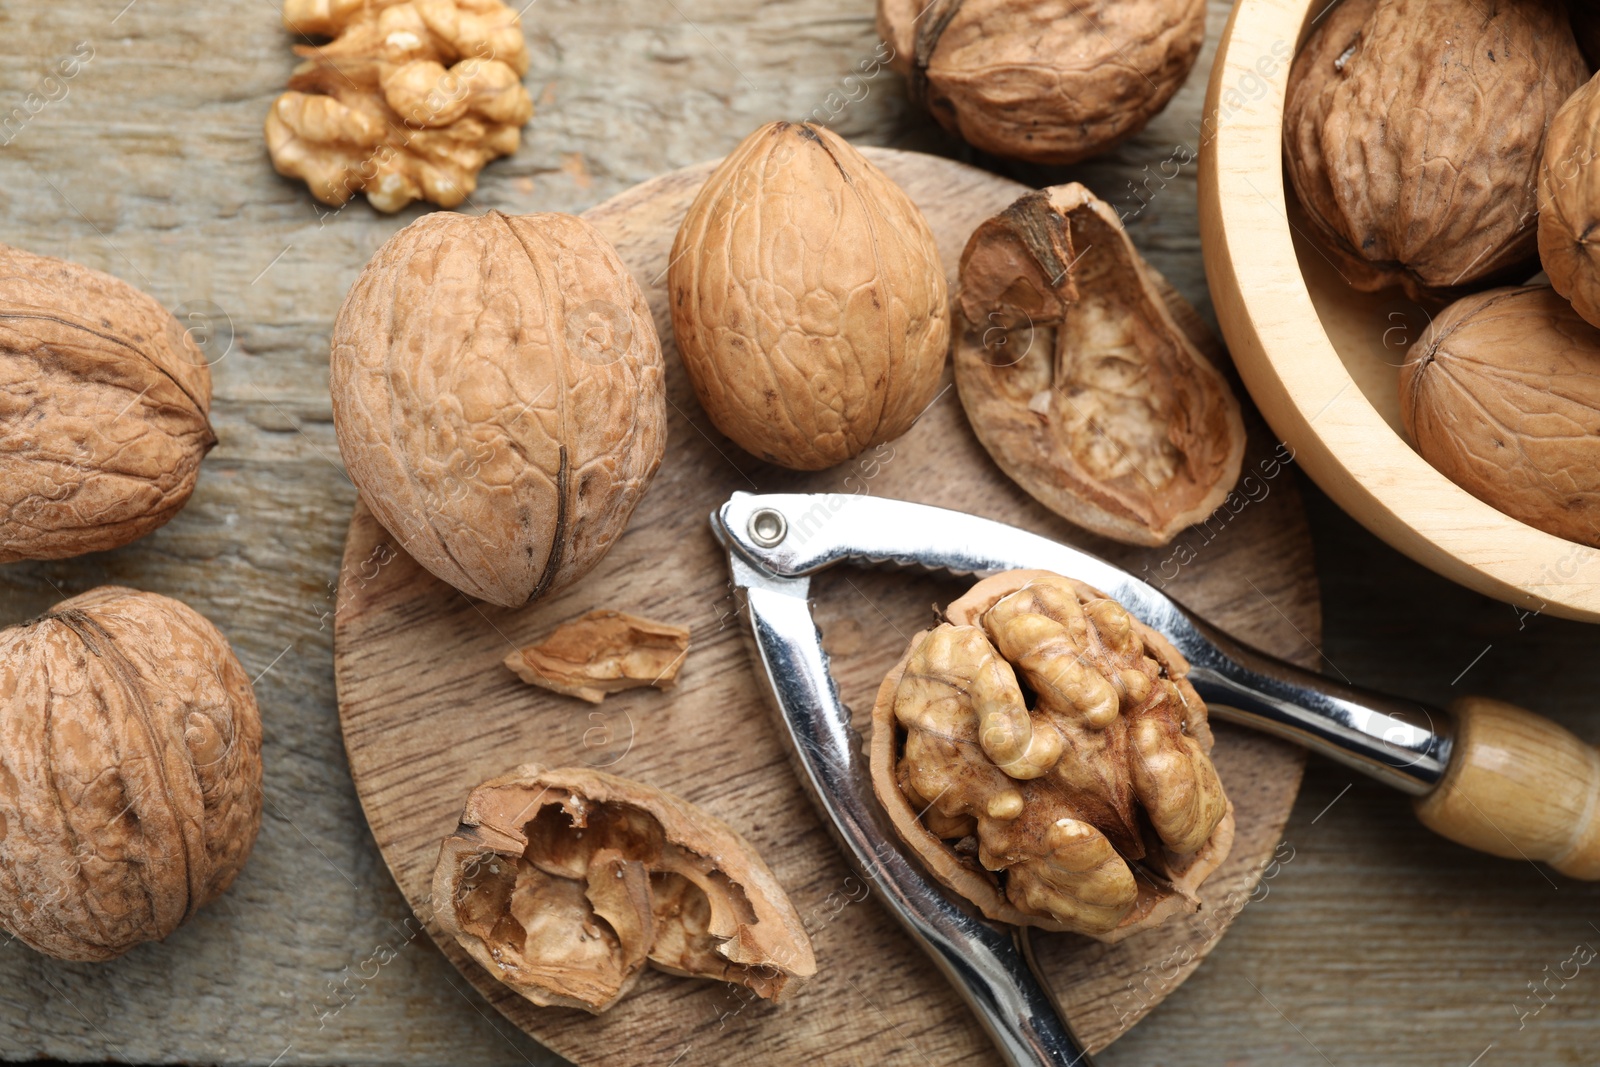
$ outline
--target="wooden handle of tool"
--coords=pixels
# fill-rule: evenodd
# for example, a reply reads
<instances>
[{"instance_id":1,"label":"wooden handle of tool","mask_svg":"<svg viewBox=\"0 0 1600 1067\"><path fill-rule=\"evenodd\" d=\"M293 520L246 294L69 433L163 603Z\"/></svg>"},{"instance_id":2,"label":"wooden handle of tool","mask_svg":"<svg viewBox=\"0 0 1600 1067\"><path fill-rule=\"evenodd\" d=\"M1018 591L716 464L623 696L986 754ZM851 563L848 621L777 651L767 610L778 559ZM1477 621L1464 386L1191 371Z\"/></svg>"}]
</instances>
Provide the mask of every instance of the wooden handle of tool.
<instances>
[{"instance_id":1,"label":"wooden handle of tool","mask_svg":"<svg viewBox=\"0 0 1600 1067\"><path fill-rule=\"evenodd\" d=\"M1510 704L1488 698L1467 697L1452 705L1456 726L1450 764L1440 785L1416 802L1417 815L1425 825L1446 838L1493 855L1542 861L1575 879L1600 880L1600 751L1555 723Z\"/></svg>"}]
</instances>

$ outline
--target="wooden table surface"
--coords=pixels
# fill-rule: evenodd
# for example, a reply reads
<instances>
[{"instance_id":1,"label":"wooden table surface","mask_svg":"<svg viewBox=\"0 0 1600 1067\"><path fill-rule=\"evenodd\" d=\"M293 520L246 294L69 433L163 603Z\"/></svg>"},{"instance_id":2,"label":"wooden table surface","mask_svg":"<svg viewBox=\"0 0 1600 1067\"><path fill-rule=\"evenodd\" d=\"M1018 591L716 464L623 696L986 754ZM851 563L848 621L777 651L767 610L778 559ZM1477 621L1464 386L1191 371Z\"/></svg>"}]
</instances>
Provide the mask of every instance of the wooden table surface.
<instances>
[{"instance_id":1,"label":"wooden table surface","mask_svg":"<svg viewBox=\"0 0 1600 1067\"><path fill-rule=\"evenodd\" d=\"M416 930L367 833L349 779L335 716L331 652L332 583L355 494L339 465L326 392L327 334L340 297L370 253L418 211L383 217L359 203L333 214L272 173L261 144L260 120L294 64L275 0L66 0L0 6L0 156L0 240L109 270L212 328L218 436L191 505L166 529L116 553L0 569L0 623L20 621L62 597L113 580L183 597L225 629L254 678L265 718L266 811L254 858L232 890L172 938L107 966L52 962L15 943L0 947L0 1057L205 1063L553 1064L557 1061L493 1013ZM1600 891L1519 863L1484 858L1428 836L1400 796L1315 759L1286 835L1285 862L1198 973L1099 1061L1116 1065L1592 1065L1600 1038L1600 955L1600 915ZM971 158L906 106L900 81L886 71L864 82L842 80L876 53L869 0L534 0L524 14L538 111L518 155L487 168L474 209L578 211L659 172L724 153L760 121L814 116L858 140ZM1517 612L1449 585L1391 552L1308 489L1325 598L1325 655L1332 674L1439 703L1469 690L1516 700L1600 740L1598 630ZM1211 0L1209 46L1192 81L1145 134L1102 161L1066 170L990 165L1032 185L1077 177L1119 208L1149 259L1205 312L1193 185L1204 72L1229 5ZM59 57L86 53L93 55L69 81L44 82Z\"/></svg>"}]
</instances>

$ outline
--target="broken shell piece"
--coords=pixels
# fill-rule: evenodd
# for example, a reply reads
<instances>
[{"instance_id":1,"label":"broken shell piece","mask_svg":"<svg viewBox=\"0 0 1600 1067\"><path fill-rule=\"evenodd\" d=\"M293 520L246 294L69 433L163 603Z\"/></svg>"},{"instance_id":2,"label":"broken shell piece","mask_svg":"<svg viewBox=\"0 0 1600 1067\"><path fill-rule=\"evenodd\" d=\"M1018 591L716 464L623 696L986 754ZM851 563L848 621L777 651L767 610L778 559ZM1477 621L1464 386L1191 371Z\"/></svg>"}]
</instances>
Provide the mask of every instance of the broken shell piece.
<instances>
[{"instance_id":1,"label":"broken shell piece","mask_svg":"<svg viewBox=\"0 0 1600 1067\"><path fill-rule=\"evenodd\" d=\"M752 846L723 822L682 799L644 784L586 768L547 769L530 763L480 785L468 798L459 827L442 844L432 889L436 920L492 975L535 1005L577 1007L599 1014L617 1002L636 983L647 961L666 973L721 980L746 987L762 998L777 999L790 984L816 974L814 954L804 927L780 884Z\"/></svg>"},{"instance_id":2,"label":"broken shell piece","mask_svg":"<svg viewBox=\"0 0 1600 1067\"><path fill-rule=\"evenodd\" d=\"M503 663L527 683L597 704L607 695L627 689L649 686L665 689L673 686L688 650L690 634L686 628L656 622L612 610L596 610L556 628L540 642L510 653Z\"/></svg>"}]
</instances>

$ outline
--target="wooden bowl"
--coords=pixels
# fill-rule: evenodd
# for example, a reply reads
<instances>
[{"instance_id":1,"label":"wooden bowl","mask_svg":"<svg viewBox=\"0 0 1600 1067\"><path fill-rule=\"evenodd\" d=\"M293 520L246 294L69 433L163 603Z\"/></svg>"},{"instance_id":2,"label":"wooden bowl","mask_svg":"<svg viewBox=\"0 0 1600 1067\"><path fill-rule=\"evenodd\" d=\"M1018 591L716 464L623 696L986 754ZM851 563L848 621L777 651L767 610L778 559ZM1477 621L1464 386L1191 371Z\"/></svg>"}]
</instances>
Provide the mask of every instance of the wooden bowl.
<instances>
[{"instance_id":1,"label":"wooden bowl","mask_svg":"<svg viewBox=\"0 0 1600 1067\"><path fill-rule=\"evenodd\" d=\"M1399 417L1398 366L1426 320L1424 311L1396 290L1366 295L1350 288L1310 239L1282 165L1281 135L1290 60L1314 20L1331 6L1327 0L1239 0L1232 11L1211 75L1200 154L1200 213L1204 258L1217 316L1241 376L1258 406L1313 480L1346 511L1394 548L1455 582L1515 605L1584 621L1600 621L1600 551L1531 528L1468 494L1430 466L1405 439Z\"/></svg>"}]
</instances>

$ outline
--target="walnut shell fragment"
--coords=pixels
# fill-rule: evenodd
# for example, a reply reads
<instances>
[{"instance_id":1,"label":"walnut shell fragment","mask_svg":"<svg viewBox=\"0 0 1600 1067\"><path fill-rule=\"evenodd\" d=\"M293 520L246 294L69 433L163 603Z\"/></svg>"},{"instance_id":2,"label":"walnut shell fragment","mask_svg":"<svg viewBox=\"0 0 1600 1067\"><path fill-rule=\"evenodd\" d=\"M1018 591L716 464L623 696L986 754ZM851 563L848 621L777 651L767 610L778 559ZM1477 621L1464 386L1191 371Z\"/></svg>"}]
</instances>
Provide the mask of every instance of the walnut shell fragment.
<instances>
[{"instance_id":1,"label":"walnut shell fragment","mask_svg":"<svg viewBox=\"0 0 1600 1067\"><path fill-rule=\"evenodd\" d=\"M225 639L207 620L177 600L107 585L61 602L35 620L0 631L0 926L30 946L59 959L100 962L121 956L141 942L164 939L231 884L251 852L261 818L261 724L250 681Z\"/></svg>"},{"instance_id":2,"label":"walnut shell fragment","mask_svg":"<svg viewBox=\"0 0 1600 1067\"><path fill-rule=\"evenodd\" d=\"M559 213L511 217L492 211L480 217L436 212L402 229L378 250L345 297L332 333L330 382L336 431L349 474L378 520L421 565L462 592L502 606L516 607L562 588L591 570L621 534L661 462L666 430L664 363L652 317L636 282L606 239L584 219Z\"/></svg>"},{"instance_id":3,"label":"walnut shell fragment","mask_svg":"<svg viewBox=\"0 0 1600 1067\"><path fill-rule=\"evenodd\" d=\"M1600 76L1574 93L1558 111L1550 127L1540 171L1538 237L1539 257L1554 289L1571 303L1590 324L1600 325L1600 201L1600 89Z\"/></svg>"},{"instance_id":4,"label":"walnut shell fragment","mask_svg":"<svg viewBox=\"0 0 1600 1067\"><path fill-rule=\"evenodd\" d=\"M1175 321L1153 273L1134 247L1115 212L1077 183L1027 194L973 232L961 259L954 379L973 430L1002 471L1048 508L1095 533L1133 544L1164 545L1181 529L1202 520L1223 502L1239 474L1246 439L1240 409L1227 382Z\"/></svg>"},{"instance_id":5,"label":"walnut shell fragment","mask_svg":"<svg viewBox=\"0 0 1600 1067\"><path fill-rule=\"evenodd\" d=\"M1400 284L1414 299L1454 295L1470 285L1523 279L1534 271L1539 167L1550 119L1589 75L1561 0L1530 0L1486 5L1477 0L1347 0L1333 9L1304 45L1291 68L1284 125L1286 168L1320 243L1352 286L1366 292Z\"/></svg>"},{"instance_id":6,"label":"walnut shell fragment","mask_svg":"<svg viewBox=\"0 0 1600 1067\"><path fill-rule=\"evenodd\" d=\"M774 1000L792 984L816 974L809 938L787 895L752 846L726 824L693 805L656 788L610 774L582 768L548 769L529 763L479 786L470 794L458 829L443 842L431 892L437 920L489 973L536 1005L578 1007L598 1014L613 1005L635 984L647 962L666 973L733 982Z\"/></svg>"},{"instance_id":7,"label":"walnut shell fragment","mask_svg":"<svg viewBox=\"0 0 1600 1067\"><path fill-rule=\"evenodd\" d=\"M689 646L690 630L611 610L599 609L558 627L541 641L510 653L503 662L525 682L593 703L600 703L608 693L648 686L664 689L673 687Z\"/></svg>"},{"instance_id":8,"label":"walnut shell fragment","mask_svg":"<svg viewBox=\"0 0 1600 1067\"><path fill-rule=\"evenodd\" d=\"M206 359L178 321L151 297L116 278L81 265L0 245L0 448L0 563L31 559L57 559L119 547L164 525L186 504L196 484L200 462L217 441L208 419L212 383Z\"/></svg>"},{"instance_id":9,"label":"walnut shell fragment","mask_svg":"<svg viewBox=\"0 0 1600 1067\"><path fill-rule=\"evenodd\" d=\"M1204 704L1187 680L1188 664L1168 642L1090 586L1044 571L1011 571L983 580L947 608L948 623L918 634L882 685L874 708L870 758L874 789L899 833L935 877L1000 922L1084 934L1109 943L1199 907L1198 889L1231 851L1234 812L1208 755L1213 744Z\"/></svg>"},{"instance_id":10,"label":"walnut shell fragment","mask_svg":"<svg viewBox=\"0 0 1600 1067\"><path fill-rule=\"evenodd\" d=\"M774 122L749 135L717 168L692 203L675 239L667 278L677 348L702 406L719 430L754 456L795 469L814 470L835 465L906 432L936 395L949 343L948 294L937 243L921 211L888 176L837 135L820 125Z\"/></svg>"},{"instance_id":11,"label":"walnut shell fragment","mask_svg":"<svg viewBox=\"0 0 1600 1067\"><path fill-rule=\"evenodd\" d=\"M1204 41L1206 0L1069 0L1065 3L1013 0L877 0L878 34L893 48L892 66L907 78L911 98L924 104L942 126L976 148L1009 158L1043 163L1070 164L1104 151L1138 132L1166 105L1188 77Z\"/></svg>"},{"instance_id":12,"label":"walnut shell fragment","mask_svg":"<svg viewBox=\"0 0 1600 1067\"><path fill-rule=\"evenodd\" d=\"M475 190L478 172L489 160L515 152L534 105L521 79L530 66L517 12L498 0L417 0L373 3L336 0L287 0L283 8L284 25L299 35L334 38L322 46L296 45L295 52L305 60L294 70L287 92L276 98L265 121L265 139L276 171L305 182L316 199L337 208L361 190L379 211L395 212L418 198L455 208Z\"/></svg>"},{"instance_id":13,"label":"walnut shell fragment","mask_svg":"<svg viewBox=\"0 0 1600 1067\"><path fill-rule=\"evenodd\" d=\"M1409 349L1399 379L1402 421L1418 452L1440 472L1474 496L1526 524L1572 541L1600 548L1600 333L1548 286L1497 289L1467 297L1447 307Z\"/></svg>"}]
</instances>

